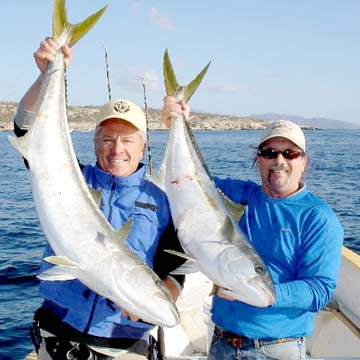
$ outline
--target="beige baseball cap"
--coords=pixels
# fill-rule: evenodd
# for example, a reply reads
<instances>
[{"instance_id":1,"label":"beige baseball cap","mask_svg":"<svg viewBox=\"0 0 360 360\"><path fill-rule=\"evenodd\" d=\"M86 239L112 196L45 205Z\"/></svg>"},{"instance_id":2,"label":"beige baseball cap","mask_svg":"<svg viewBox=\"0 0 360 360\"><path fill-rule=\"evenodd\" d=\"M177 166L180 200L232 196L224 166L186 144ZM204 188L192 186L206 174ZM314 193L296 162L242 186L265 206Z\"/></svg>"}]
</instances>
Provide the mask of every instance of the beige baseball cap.
<instances>
[{"instance_id":1,"label":"beige baseball cap","mask_svg":"<svg viewBox=\"0 0 360 360\"><path fill-rule=\"evenodd\" d=\"M119 99L108 102L101 107L99 112L96 118L96 126L97 126L107 119L121 119L127 121L146 134L147 130L146 118L144 113L142 109L131 101L124 99Z\"/></svg>"},{"instance_id":2,"label":"beige baseball cap","mask_svg":"<svg viewBox=\"0 0 360 360\"><path fill-rule=\"evenodd\" d=\"M259 146L265 141L275 137L282 137L287 139L291 141L296 145L302 150L305 151L306 145L305 136L301 128L296 124L290 121L284 120L279 120L269 124L263 131L261 137L259 141Z\"/></svg>"}]
</instances>

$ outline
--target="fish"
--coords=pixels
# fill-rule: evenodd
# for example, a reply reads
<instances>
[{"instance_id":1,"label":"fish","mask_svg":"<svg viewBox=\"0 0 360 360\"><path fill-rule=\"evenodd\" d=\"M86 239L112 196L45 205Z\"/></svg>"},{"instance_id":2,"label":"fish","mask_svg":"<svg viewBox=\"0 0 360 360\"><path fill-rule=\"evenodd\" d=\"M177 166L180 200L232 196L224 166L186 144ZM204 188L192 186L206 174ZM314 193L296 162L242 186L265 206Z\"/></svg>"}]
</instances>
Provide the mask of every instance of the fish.
<instances>
[{"instance_id":1,"label":"fish","mask_svg":"<svg viewBox=\"0 0 360 360\"><path fill-rule=\"evenodd\" d=\"M98 294L110 300L119 307L149 323L166 327L172 327L179 323L180 319L178 311L167 288L161 280L147 264L138 257L125 243L133 225L131 220L118 230L114 229L103 215L96 200L99 194L92 194L82 175L75 154L68 125L64 81L64 61L63 54L59 49L53 62L48 65L41 88L33 125L23 138L9 137L10 142L28 162L31 178L33 199L40 223L46 237L55 254L44 259L55 266L37 276L44 281L64 281L77 279ZM74 25L70 24L67 19L65 4L64 0L55 0L53 15L53 37L60 48L64 44L74 45L101 16L105 8L90 16L81 23Z\"/></svg>"},{"instance_id":2,"label":"fish","mask_svg":"<svg viewBox=\"0 0 360 360\"><path fill-rule=\"evenodd\" d=\"M257 307L266 307L272 305L275 300L275 293L273 281L267 267L241 230L238 222L244 211L244 206L236 204L229 199L218 189L213 181L187 119L182 114L172 120L163 160L158 174L154 181L166 192L169 202L172 216L179 240L184 250L185 255L172 251L173 254L185 257L188 261L180 268L175 271L179 274L201 270L216 286L220 286L223 294L235 299ZM186 86L179 85L174 72L167 49L164 54L164 78L167 95L174 96L176 100L189 100L207 72L210 63Z\"/></svg>"}]
</instances>

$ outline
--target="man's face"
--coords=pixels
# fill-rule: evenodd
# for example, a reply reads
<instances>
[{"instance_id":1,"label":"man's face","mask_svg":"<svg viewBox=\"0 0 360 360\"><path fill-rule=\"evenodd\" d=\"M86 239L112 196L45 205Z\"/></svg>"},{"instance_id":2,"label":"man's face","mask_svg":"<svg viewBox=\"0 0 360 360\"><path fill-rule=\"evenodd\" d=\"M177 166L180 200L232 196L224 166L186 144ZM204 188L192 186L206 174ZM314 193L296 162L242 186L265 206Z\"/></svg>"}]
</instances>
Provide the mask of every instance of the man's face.
<instances>
[{"instance_id":1,"label":"man's face","mask_svg":"<svg viewBox=\"0 0 360 360\"><path fill-rule=\"evenodd\" d=\"M277 157L273 159L268 159L257 155L257 162L260 172L262 183L263 191L268 195L275 198L281 198L286 197L297 191L300 186L300 180L304 172L307 160L307 156L306 155L293 159L286 159L280 152ZM276 137L265 142L261 145L261 149L271 149L283 151L285 150L302 151L296 145L286 138Z\"/></svg>"},{"instance_id":2,"label":"man's face","mask_svg":"<svg viewBox=\"0 0 360 360\"><path fill-rule=\"evenodd\" d=\"M145 144L140 134L138 129L128 122L123 120L115 119L108 119L103 122L97 137L95 140L95 154L97 158L97 163L100 168L101 169L113 175L121 177L125 177L136 171L144 153Z\"/></svg>"}]
</instances>

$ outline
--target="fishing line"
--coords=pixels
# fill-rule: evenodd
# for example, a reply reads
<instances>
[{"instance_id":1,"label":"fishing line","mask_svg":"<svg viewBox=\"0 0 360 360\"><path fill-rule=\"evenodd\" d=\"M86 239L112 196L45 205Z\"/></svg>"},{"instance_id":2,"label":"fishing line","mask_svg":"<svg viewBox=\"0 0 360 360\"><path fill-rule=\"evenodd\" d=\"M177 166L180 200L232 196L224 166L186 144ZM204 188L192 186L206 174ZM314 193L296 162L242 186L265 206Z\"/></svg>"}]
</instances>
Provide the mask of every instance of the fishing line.
<instances>
[{"instance_id":1,"label":"fishing line","mask_svg":"<svg viewBox=\"0 0 360 360\"><path fill-rule=\"evenodd\" d=\"M66 67L64 67L64 78L65 94L65 99L66 111L68 108L68 85L67 74Z\"/></svg>"}]
</instances>

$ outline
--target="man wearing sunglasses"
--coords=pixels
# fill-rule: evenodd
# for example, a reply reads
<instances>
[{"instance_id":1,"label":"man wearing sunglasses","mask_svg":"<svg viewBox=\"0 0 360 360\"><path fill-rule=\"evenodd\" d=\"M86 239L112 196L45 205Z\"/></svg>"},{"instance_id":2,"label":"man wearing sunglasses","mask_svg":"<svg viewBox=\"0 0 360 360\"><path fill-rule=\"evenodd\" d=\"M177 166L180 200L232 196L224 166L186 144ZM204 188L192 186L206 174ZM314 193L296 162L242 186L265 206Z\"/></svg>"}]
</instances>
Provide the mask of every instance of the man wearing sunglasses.
<instances>
[{"instance_id":1,"label":"man wearing sunglasses","mask_svg":"<svg viewBox=\"0 0 360 360\"><path fill-rule=\"evenodd\" d=\"M343 229L334 213L326 203L308 191L305 184L301 181L307 162L305 135L299 126L289 121L281 120L269 124L262 133L258 143L255 161L260 172L261 186L253 182L229 178L225 179L213 178L217 185L232 201L246 205L246 209L238 224L267 266L272 276L275 287L276 297L275 303L267 308L255 307L222 295L221 291L214 295L212 307L212 321L216 324L208 355L208 360L262 359L305 360L305 337L312 334L315 314L328 304L335 288L339 271L343 238ZM174 97L165 97L162 112L163 121L169 126L172 118L181 114L188 116L190 109L185 102L176 103Z\"/></svg>"}]
</instances>

